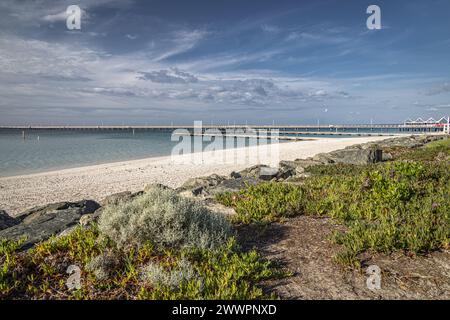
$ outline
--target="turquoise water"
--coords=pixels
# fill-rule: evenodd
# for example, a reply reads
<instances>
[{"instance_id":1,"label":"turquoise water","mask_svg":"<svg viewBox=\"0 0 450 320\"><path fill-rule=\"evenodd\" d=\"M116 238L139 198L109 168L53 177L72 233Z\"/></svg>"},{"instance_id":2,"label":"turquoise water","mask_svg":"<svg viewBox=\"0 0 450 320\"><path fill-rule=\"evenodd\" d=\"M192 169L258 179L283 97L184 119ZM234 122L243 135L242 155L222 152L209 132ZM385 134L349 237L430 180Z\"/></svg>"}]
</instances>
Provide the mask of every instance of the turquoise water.
<instances>
[{"instance_id":1,"label":"turquoise water","mask_svg":"<svg viewBox=\"0 0 450 320\"><path fill-rule=\"evenodd\" d=\"M26 130L25 140L22 136L22 130L0 130L0 177L27 174L89 165L170 155L174 146L179 142L171 140L171 132L142 131L136 130L134 135L131 130L103 131L96 130L84 131L46 130ZM251 142L247 138L246 145L256 142L253 138ZM204 142L203 147L210 143Z\"/></svg>"},{"instance_id":2,"label":"turquoise water","mask_svg":"<svg viewBox=\"0 0 450 320\"><path fill-rule=\"evenodd\" d=\"M161 156L168 156L178 141L171 141L171 133L145 130L135 130L134 135L132 130L31 130L25 130L25 140L22 136L22 130L0 129L0 177L26 174L105 163L138 159ZM318 136L306 134L300 137L326 137L343 138L351 136L342 136L324 135ZM246 145L255 144L255 139L246 139ZM328 129L321 129L321 132L336 132ZM359 130L359 132L371 132L367 130ZM204 142L203 147L210 143ZM345 132L357 132L348 130ZM384 129L382 133L388 133ZM391 133L396 131L390 129ZM373 133L378 132L373 129ZM259 139L257 143L262 143Z\"/></svg>"}]
</instances>

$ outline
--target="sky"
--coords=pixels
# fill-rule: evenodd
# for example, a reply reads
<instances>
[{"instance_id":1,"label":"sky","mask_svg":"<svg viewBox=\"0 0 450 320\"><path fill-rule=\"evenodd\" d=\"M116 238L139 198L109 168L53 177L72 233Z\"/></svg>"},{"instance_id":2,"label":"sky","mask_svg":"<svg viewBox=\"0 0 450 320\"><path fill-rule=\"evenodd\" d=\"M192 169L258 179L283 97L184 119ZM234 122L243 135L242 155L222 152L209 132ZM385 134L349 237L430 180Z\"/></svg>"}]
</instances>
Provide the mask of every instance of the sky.
<instances>
[{"instance_id":1,"label":"sky","mask_svg":"<svg viewBox=\"0 0 450 320\"><path fill-rule=\"evenodd\" d=\"M0 125L102 125L189 124L198 119L205 123L294 124L397 123L411 117L438 118L450 114L450 0L399 0L395 1L363 0L268 1L234 0L220 1L124 0L0 0ZM68 30L66 8L75 4L82 9L81 30ZM368 30L366 23L368 6L374 4L381 8L381 30Z\"/></svg>"}]
</instances>

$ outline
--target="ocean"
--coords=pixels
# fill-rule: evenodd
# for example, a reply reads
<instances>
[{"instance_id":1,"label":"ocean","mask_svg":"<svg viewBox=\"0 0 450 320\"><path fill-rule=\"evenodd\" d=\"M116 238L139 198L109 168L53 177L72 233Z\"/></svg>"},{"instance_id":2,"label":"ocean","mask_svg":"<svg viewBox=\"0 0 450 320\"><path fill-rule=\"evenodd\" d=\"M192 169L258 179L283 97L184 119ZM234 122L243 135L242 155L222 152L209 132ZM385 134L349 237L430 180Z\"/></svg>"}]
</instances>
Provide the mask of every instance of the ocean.
<instances>
[{"instance_id":1,"label":"ocean","mask_svg":"<svg viewBox=\"0 0 450 320\"><path fill-rule=\"evenodd\" d=\"M149 157L168 156L178 141L171 141L171 132L166 132L139 130L135 130L134 135L132 130L25 130L25 140L22 135L22 130L16 129L1 129L0 134L0 177L28 174L91 165L113 162L140 159ZM246 139L246 145L257 143L254 139ZM320 137L337 137L342 138L347 136L326 136ZM314 137L306 134L301 137ZM204 142L203 147L210 143Z\"/></svg>"}]
</instances>

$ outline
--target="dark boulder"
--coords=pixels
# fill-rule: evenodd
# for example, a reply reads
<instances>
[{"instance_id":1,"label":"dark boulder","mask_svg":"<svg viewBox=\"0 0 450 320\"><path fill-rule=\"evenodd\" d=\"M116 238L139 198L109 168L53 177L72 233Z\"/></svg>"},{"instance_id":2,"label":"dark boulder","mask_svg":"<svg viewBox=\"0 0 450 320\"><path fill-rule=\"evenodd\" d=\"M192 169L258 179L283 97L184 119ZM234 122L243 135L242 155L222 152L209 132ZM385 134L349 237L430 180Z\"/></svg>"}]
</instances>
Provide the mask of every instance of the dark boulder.
<instances>
[{"instance_id":1,"label":"dark boulder","mask_svg":"<svg viewBox=\"0 0 450 320\"><path fill-rule=\"evenodd\" d=\"M83 215L95 212L100 206L97 202L90 200L84 200L77 202L65 202L57 203L36 207L26 211L20 215L17 219L20 223L6 229L0 231L0 239L10 239L12 240L25 239L23 247L27 248L38 242L45 240L66 230L77 224Z\"/></svg>"},{"instance_id":2,"label":"dark boulder","mask_svg":"<svg viewBox=\"0 0 450 320\"><path fill-rule=\"evenodd\" d=\"M1 210L0 211L0 230L2 230L13 226L19 223L20 221L8 215L5 211Z\"/></svg>"}]
</instances>

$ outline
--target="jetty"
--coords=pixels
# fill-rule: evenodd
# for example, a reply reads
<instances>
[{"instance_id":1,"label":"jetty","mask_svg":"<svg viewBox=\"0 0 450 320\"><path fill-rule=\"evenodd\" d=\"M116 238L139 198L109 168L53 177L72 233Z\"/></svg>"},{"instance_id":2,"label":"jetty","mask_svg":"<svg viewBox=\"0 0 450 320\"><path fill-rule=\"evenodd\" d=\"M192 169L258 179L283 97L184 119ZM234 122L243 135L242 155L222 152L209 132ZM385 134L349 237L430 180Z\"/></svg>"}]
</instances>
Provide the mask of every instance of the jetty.
<instances>
[{"instance_id":1,"label":"jetty","mask_svg":"<svg viewBox=\"0 0 450 320\"><path fill-rule=\"evenodd\" d=\"M219 130L223 132L227 130L279 130L281 134L308 135L352 135L359 136L382 135L392 135L396 133L404 133L408 134L413 133L450 133L450 117L446 116L437 120L430 118L426 120L419 118L415 120L407 119L403 123L375 124L315 124L281 125L232 124L201 124L202 130L215 129ZM146 125L37 125L32 124L28 125L0 125L0 130L10 129L25 130L74 130L79 131L88 130L129 130L133 132L144 131L156 131L171 132L177 129L183 129L192 130L199 127L195 124Z\"/></svg>"}]
</instances>

